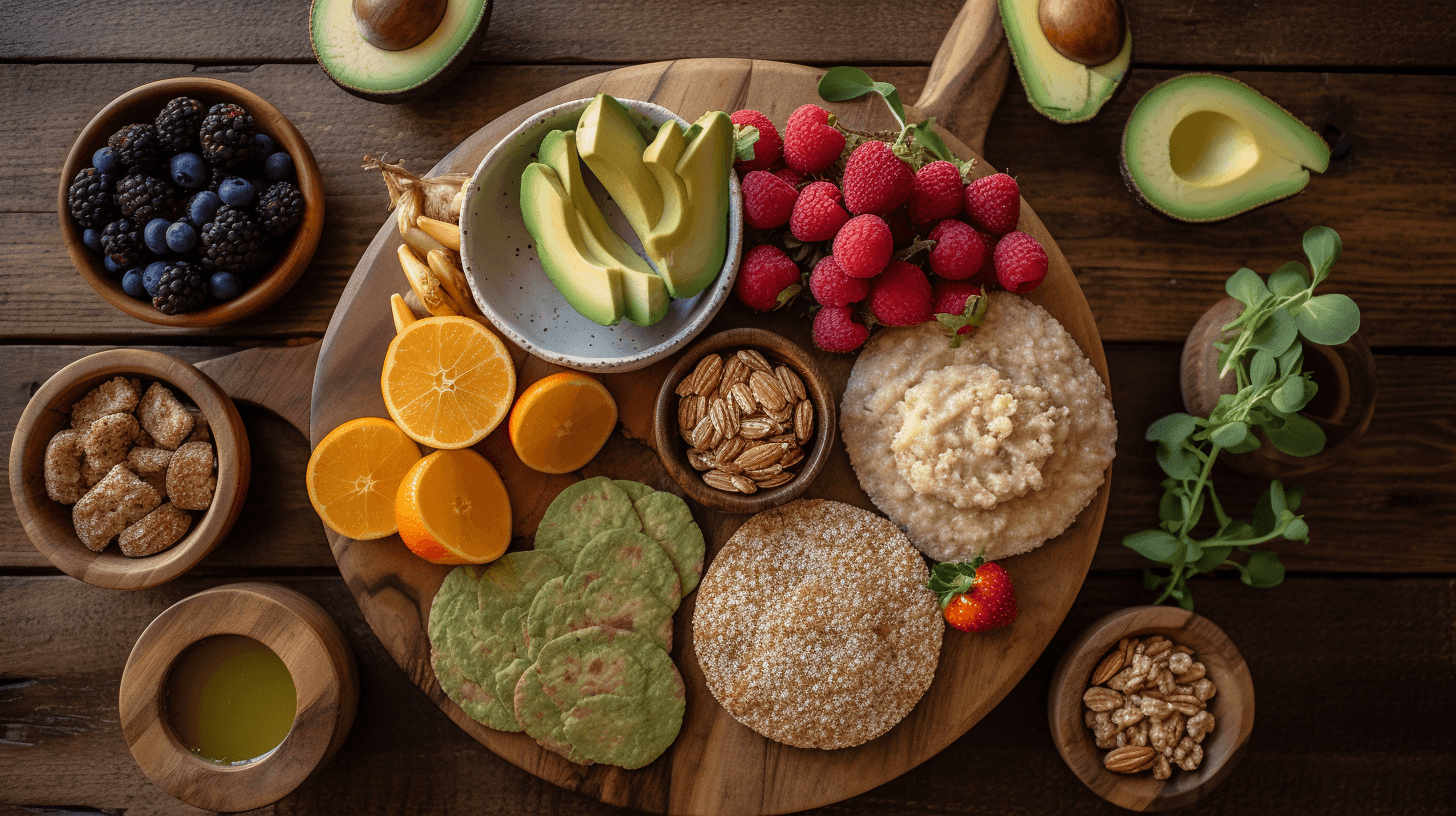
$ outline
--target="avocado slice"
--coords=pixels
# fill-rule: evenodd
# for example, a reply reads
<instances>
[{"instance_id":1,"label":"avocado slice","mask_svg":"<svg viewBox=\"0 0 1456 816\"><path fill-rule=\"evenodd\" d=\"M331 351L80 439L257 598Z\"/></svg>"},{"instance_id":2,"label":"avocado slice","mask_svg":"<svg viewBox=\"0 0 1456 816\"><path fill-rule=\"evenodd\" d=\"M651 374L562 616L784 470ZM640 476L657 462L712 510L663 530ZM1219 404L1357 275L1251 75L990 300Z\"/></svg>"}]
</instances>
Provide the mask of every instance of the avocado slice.
<instances>
[{"instance_id":1,"label":"avocado slice","mask_svg":"<svg viewBox=\"0 0 1456 816\"><path fill-rule=\"evenodd\" d=\"M726 258L729 206L729 175L732 171L733 149L733 126L727 112L713 111L703 115L692 127L701 129L687 144L671 176L656 171L676 187L674 176L680 179L685 196L672 214L665 213L658 228L643 238L644 247L658 269L670 293L679 298L691 297L701 292L717 277ZM665 146L653 156L656 161L665 161L669 149ZM665 206L677 203L665 196ZM672 140L659 134L665 145Z\"/></svg>"},{"instance_id":2,"label":"avocado slice","mask_svg":"<svg viewBox=\"0 0 1456 816\"><path fill-rule=\"evenodd\" d=\"M648 145L643 154L643 161L661 189L664 201L664 211L652 233L659 240L680 239L685 231L691 224L691 208L683 205L689 200L685 181L677 173L676 169L686 149L688 142L683 129L674 122L669 122L662 125L652 143Z\"/></svg>"},{"instance_id":3,"label":"avocado slice","mask_svg":"<svg viewBox=\"0 0 1456 816\"><path fill-rule=\"evenodd\" d=\"M620 267L623 273L624 317L640 326L653 325L664 317L668 309L670 299L663 281L646 261L634 251L607 223L586 185L581 172L574 131L554 130L543 139L538 152L541 161L555 171L568 197L572 200L582 225L585 242L592 256L604 265Z\"/></svg>"},{"instance_id":4,"label":"avocado slice","mask_svg":"<svg viewBox=\"0 0 1456 816\"><path fill-rule=\"evenodd\" d=\"M310 39L315 58L333 81L349 93L375 102L396 103L426 95L449 81L467 66L486 32L492 3L488 0L445 0L445 9L438 25L419 43L403 50L385 50L366 40L355 17L353 0L313 0L310 15Z\"/></svg>"},{"instance_id":5,"label":"avocado slice","mask_svg":"<svg viewBox=\"0 0 1456 816\"><path fill-rule=\"evenodd\" d=\"M646 144L632 116L618 100L606 94L599 94L586 107L578 123L576 140L580 156L624 212L635 232L640 236L646 235L655 227L663 212L663 200L659 186L642 161Z\"/></svg>"},{"instance_id":6,"label":"avocado slice","mask_svg":"<svg viewBox=\"0 0 1456 816\"><path fill-rule=\"evenodd\" d=\"M1191 222L1218 221L1300 192L1309 182L1309 171L1325 172L1330 159L1330 149L1320 137L1289 112L1244 83L1220 74L1195 73L1174 77L1150 89L1135 106L1123 131L1122 172L1130 188L1149 206L1173 218Z\"/></svg>"},{"instance_id":7,"label":"avocado slice","mask_svg":"<svg viewBox=\"0 0 1456 816\"><path fill-rule=\"evenodd\" d=\"M1090 67L1064 57L1050 44L1042 30L1038 14L1039 0L998 0L1001 17L1013 59L1029 100L1035 109L1052 120L1062 123L1083 122L1093 117L1118 87L1129 68L1132 40L1130 28L1121 50L1109 63Z\"/></svg>"},{"instance_id":8,"label":"avocado slice","mask_svg":"<svg viewBox=\"0 0 1456 816\"><path fill-rule=\"evenodd\" d=\"M619 265L601 262L591 252L580 215L554 170L545 164L531 163L522 173L520 202L523 219L534 241L538 257L549 278L573 308L587 318L602 325L616 325L624 315L623 270Z\"/></svg>"}]
</instances>

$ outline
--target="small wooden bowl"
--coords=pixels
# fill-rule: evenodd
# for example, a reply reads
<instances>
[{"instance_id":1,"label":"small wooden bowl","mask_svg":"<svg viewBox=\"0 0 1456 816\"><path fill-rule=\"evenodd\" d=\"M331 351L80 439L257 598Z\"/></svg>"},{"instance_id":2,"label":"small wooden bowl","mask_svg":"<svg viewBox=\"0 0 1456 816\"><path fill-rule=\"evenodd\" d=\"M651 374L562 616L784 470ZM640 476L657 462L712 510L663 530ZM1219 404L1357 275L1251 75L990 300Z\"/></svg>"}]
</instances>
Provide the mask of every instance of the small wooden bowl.
<instances>
[{"instance_id":1,"label":"small wooden bowl","mask_svg":"<svg viewBox=\"0 0 1456 816\"><path fill-rule=\"evenodd\" d=\"M159 325L186 328L217 326L249 316L274 303L298 281L312 258L321 235L324 216L324 190L317 162L301 134L282 113L254 93L226 81L203 77L181 77L150 82L126 92L104 107L83 129L69 152L59 183L58 212L64 239L69 255L84 279L109 303L133 317ZM67 200L68 189L77 172L91 165L91 157L118 129L133 123L151 123L167 102L181 95L198 99L205 109L223 101L239 104L251 114L259 131L270 135L294 161L297 185L305 200L303 218L271 270L261 274L239 297L188 314L166 315L146 301L130 297L122 288L120 278L107 272L101 255L86 248L82 241L83 230L70 215Z\"/></svg>"},{"instance_id":2,"label":"small wooden bowl","mask_svg":"<svg viewBox=\"0 0 1456 816\"><path fill-rule=\"evenodd\" d=\"M1096 621L1067 648L1052 677L1048 702L1048 718L1053 740L1059 753L1079 779L1102 798L1121 807L1138 811L1160 811L1184 807L1207 796L1233 767L1254 723L1254 690L1249 670L1238 650L1218 626L1196 614L1170 606L1139 606L1121 610ZM1107 770L1102 761L1106 752L1097 748L1091 730L1085 725L1083 697L1097 664L1124 637L1156 634L1193 649L1196 660L1203 663L1217 690L1207 709L1215 717L1215 729L1203 741L1204 758L1198 770L1188 772L1175 767L1169 780L1154 780L1150 771L1125 775Z\"/></svg>"},{"instance_id":3,"label":"small wooden bowl","mask_svg":"<svg viewBox=\"0 0 1456 816\"><path fill-rule=\"evenodd\" d=\"M358 701L358 676L354 657L341 631L326 611L303 594L274 584L245 582L216 587L183 599L162 612L139 637L130 654L120 682L119 711L122 729L130 750L144 773L167 793L191 805L213 811L243 811L273 803L296 788L331 758L345 739L354 719ZM293 727L276 749L261 759L241 765L223 766L196 757L178 739L166 715L166 684L176 657L203 638L224 634L244 635L262 643L279 656L292 676L298 700Z\"/></svg>"},{"instance_id":4,"label":"small wooden bowl","mask_svg":"<svg viewBox=\"0 0 1456 816\"><path fill-rule=\"evenodd\" d=\"M19 519L35 547L59 569L90 584L109 589L142 589L164 583L188 571L227 535L242 508L249 483L251 459L246 430L233 402L211 378L186 362L155 351L118 349L91 354L59 370L36 391L19 419L10 450L9 471L11 492ZM183 539L153 556L127 557L111 546L99 553L88 549L75 534L70 507L54 501L47 495L44 477L44 454L53 434L70 427L70 407L98 385L119 375L162 381L200 408L210 425L217 464L217 483L212 503Z\"/></svg>"},{"instance_id":5,"label":"small wooden bowl","mask_svg":"<svg viewBox=\"0 0 1456 816\"><path fill-rule=\"evenodd\" d=\"M819 473L828 457L837 431L837 411L835 395L827 379L810 356L799 347L780 335L760 329L738 328L717 333L689 348L669 372L660 389L654 414L654 440L658 454L667 472L692 499L708 507L728 513L752 514L785 504L800 495ZM754 347L773 363L790 366L802 379L815 411L813 445L799 465L796 477L780 486L747 495L709 487L689 464L686 455L687 446L677 427L678 396L675 391L682 379L691 373L702 358L712 353Z\"/></svg>"}]
</instances>

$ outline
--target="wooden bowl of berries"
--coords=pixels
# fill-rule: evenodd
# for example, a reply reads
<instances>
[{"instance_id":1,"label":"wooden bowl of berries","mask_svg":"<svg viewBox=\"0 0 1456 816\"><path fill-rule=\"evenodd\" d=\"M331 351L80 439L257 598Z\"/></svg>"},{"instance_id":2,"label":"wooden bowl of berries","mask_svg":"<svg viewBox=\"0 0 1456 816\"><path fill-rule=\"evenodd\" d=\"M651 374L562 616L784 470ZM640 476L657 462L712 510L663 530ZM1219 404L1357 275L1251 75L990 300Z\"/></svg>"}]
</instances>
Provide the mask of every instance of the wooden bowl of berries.
<instances>
[{"instance_id":1,"label":"wooden bowl of berries","mask_svg":"<svg viewBox=\"0 0 1456 816\"><path fill-rule=\"evenodd\" d=\"M243 422L232 401L211 378L186 362L161 353L135 349L118 349L92 354L64 367L39 387L19 419L10 452L9 470L11 493L19 519L36 548L59 569L90 584L111 589L144 589L170 580L192 568L228 534L242 507L250 478L250 450Z\"/></svg>"},{"instance_id":2,"label":"wooden bowl of berries","mask_svg":"<svg viewBox=\"0 0 1456 816\"><path fill-rule=\"evenodd\" d=\"M307 143L284 115L260 97L232 83L210 78L183 77L151 82L116 97L87 124L71 148L60 181L58 211L67 250L83 278L105 299L128 315L156 324L187 328L219 325L249 316L275 302L297 282L313 256L323 226L324 198L321 175Z\"/></svg>"},{"instance_id":3,"label":"wooden bowl of berries","mask_svg":"<svg viewBox=\"0 0 1456 816\"><path fill-rule=\"evenodd\" d=\"M1161 811L1187 806L1207 796L1230 773L1254 724L1254 690L1248 666L1229 638L1208 619L1177 607L1140 606L1120 610L1097 621L1070 645L1053 673L1048 702L1048 718L1054 742L1063 759L1084 784L1107 801L1132 811Z\"/></svg>"}]
</instances>

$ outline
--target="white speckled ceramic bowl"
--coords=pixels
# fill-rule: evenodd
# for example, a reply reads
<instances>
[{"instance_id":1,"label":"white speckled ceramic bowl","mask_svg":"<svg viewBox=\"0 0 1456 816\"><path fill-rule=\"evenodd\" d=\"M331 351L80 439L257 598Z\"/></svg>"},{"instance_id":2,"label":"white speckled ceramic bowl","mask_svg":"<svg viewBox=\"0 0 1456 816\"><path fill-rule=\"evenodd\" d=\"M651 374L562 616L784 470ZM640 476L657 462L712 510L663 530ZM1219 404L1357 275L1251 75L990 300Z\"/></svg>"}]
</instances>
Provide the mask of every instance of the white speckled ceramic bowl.
<instances>
[{"instance_id":1,"label":"white speckled ceramic bowl","mask_svg":"<svg viewBox=\"0 0 1456 816\"><path fill-rule=\"evenodd\" d=\"M532 354L561 365L587 371L618 372L642 368L677 351L703 330L723 305L734 284L742 246L741 190L736 175L730 172L730 206L727 257L715 282L695 298L673 300L666 317L651 327L641 327L624 320L613 327L602 326L577 313L553 286L540 264L519 208L520 178L525 167L535 160L540 141L553 129L574 129L590 99L581 99L549 108L525 121L487 154L465 189L461 218L463 267L478 306L499 330ZM584 175L608 223L637 251L642 247L621 211L583 166ZM671 121L687 123L666 108L643 101L619 100L636 116L647 140L659 124Z\"/></svg>"}]
</instances>

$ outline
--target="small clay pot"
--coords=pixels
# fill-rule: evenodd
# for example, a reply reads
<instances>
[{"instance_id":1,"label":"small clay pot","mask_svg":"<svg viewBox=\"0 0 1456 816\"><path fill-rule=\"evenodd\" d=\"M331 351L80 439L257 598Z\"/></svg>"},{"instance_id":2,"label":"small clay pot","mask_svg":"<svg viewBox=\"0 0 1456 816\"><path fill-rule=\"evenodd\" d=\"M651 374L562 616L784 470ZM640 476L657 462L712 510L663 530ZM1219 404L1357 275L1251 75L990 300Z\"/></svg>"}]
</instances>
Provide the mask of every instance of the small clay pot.
<instances>
[{"instance_id":1,"label":"small clay pot","mask_svg":"<svg viewBox=\"0 0 1456 816\"><path fill-rule=\"evenodd\" d=\"M1375 362L1366 341L1357 333L1347 342L1333 347L1304 342L1304 369L1312 372L1320 391L1301 414L1321 426L1327 437L1326 447L1319 453L1305 458L1281 453L1260 431L1261 447L1248 453L1219 457L1237 472L1261 478L1287 478L1327 467L1348 452L1366 432L1373 416L1376 393ZM1222 395L1236 392L1233 375L1218 379L1218 350L1212 346L1229 338L1221 328L1238 317L1244 304L1229 296L1210 308L1191 329L1183 349L1180 374L1183 403L1188 413L1206 418Z\"/></svg>"}]
</instances>

